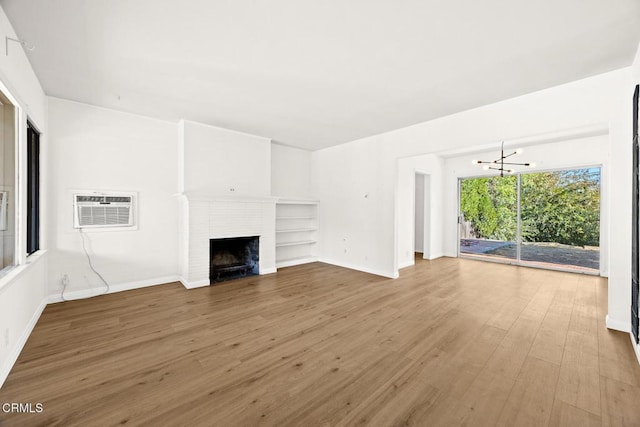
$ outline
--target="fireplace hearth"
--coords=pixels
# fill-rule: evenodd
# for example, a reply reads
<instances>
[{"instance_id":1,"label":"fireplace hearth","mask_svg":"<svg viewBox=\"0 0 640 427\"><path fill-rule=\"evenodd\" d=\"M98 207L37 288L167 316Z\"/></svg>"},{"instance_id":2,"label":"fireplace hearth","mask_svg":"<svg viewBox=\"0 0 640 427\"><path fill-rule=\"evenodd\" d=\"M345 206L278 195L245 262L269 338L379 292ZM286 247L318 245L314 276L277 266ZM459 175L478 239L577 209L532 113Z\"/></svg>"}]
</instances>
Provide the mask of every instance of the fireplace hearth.
<instances>
[{"instance_id":1,"label":"fireplace hearth","mask_svg":"<svg viewBox=\"0 0 640 427\"><path fill-rule=\"evenodd\" d=\"M248 276L259 275L259 236L253 236L251 237L245 237L214 239L210 239L210 284L214 284Z\"/></svg>"}]
</instances>

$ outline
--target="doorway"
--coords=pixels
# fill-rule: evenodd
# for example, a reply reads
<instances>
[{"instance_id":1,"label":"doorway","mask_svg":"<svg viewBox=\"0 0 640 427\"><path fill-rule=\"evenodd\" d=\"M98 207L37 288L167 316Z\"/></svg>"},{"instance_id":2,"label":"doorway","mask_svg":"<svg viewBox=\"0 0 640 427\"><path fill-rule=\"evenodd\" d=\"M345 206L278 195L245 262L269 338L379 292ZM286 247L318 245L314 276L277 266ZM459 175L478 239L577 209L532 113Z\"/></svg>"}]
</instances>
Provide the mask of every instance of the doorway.
<instances>
[{"instance_id":1,"label":"doorway","mask_svg":"<svg viewBox=\"0 0 640 427\"><path fill-rule=\"evenodd\" d=\"M430 259L431 255L430 244L431 240L430 235L431 211L430 196L430 190L431 184L429 175L423 173L415 172L414 217L414 253L421 254L423 259Z\"/></svg>"},{"instance_id":2,"label":"doorway","mask_svg":"<svg viewBox=\"0 0 640 427\"><path fill-rule=\"evenodd\" d=\"M600 197L601 167L587 167L582 168L519 174L502 177L498 176L459 179L459 256L484 260L505 262L520 265L592 274L600 274Z\"/></svg>"}]
</instances>

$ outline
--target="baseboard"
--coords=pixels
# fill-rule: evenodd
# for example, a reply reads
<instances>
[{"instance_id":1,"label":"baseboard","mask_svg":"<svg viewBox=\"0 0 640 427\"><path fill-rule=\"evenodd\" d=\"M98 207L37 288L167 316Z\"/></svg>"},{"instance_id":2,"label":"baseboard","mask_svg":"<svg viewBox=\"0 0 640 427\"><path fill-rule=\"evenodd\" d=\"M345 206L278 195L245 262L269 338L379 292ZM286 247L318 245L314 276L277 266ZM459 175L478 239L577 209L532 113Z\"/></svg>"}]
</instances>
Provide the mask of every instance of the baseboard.
<instances>
[{"instance_id":1,"label":"baseboard","mask_svg":"<svg viewBox=\"0 0 640 427\"><path fill-rule=\"evenodd\" d=\"M205 279L197 281L189 282L185 279L181 277L180 276L179 280L186 289L193 289L203 287L210 286L210 281L209 279Z\"/></svg>"},{"instance_id":2,"label":"baseboard","mask_svg":"<svg viewBox=\"0 0 640 427\"><path fill-rule=\"evenodd\" d=\"M0 388L1 388L8 376L19 356L41 315L47 305L47 298L45 298L40 303L26 327L16 343L5 363L0 370Z\"/></svg>"},{"instance_id":3,"label":"baseboard","mask_svg":"<svg viewBox=\"0 0 640 427\"><path fill-rule=\"evenodd\" d=\"M210 286L210 279L204 279L191 282L188 281L182 277L179 277L175 280L181 282L183 286L187 289L192 289ZM277 272L277 270L274 266L274 268L262 269L260 275L272 274Z\"/></svg>"},{"instance_id":4,"label":"baseboard","mask_svg":"<svg viewBox=\"0 0 640 427\"><path fill-rule=\"evenodd\" d=\"M165 276L162 277L118 284L110 285L108 294L154 286L166 283L182 281L178 276ZM62 295L58 294L50 295L48 299L48 303L58 303L58 302L89 298L106 294L106 287L104 288L93 288L75 291L65 292L63 301Z\"/></svg>"},{"instance_id":5,"label":"baseboard","mask_svg":"<svg viewBox=\"0 0 640 427\"><path fill-rule=\"evenodd\" d=\"M609 315L607 315L606 318L606 327L609 329L617 330L623 332L630 333L631 330L629 322L619 321L620 320L611 319Z\"/></svg>"},{"instance_id":6,"label":"baseboard","mask_svg":"<svg viewBox=\"0 0 640 427\"><path fill-rule=\"evenodd\" d=\"M399 264L398 268L399 270L407 267L414 266L415 264L415 260L411 260ZM437 253L439 254L432 255L426 258L424 258L424 254L422 259L427 260L434 260L440 258L444 256L442 253Z\"/></svg>"},{"instance_id":7,"label":"baseboard","mask_svg":"<svg viewBox=\"0 0 640 427\"><path fill-rule=\"evenodd\" d=\"M636 343L631 332L629 335L631 340L632 346L635 352L635 354L638 360L639 365L640 363L640 344L636 344Z\"/></svg>"},{"instance_id":8,"label":"baseboard","mask_svg":"<svg viewBox=\"0 0 640 427\"><path fill-rule=\"evenodd\" d=\"M276 263L276 269L278 268L282 268L300 265L309 263L316 262L318 261L318 257L313 256L315 257L296 258L285 261L281 261Z\"/></svg>"},{"instance_id":9,"label":"baseboard","mask_svg":"<svg viewBox=\"0 0 640 427\"><path fill-rule=\"evenodd\" d=\"M403 263L399 264L398 269L401 269L415 265L415 261L413 260L409 261L407 261Z\"/></svg>"},{"instance_id":10,"label":"baseboard","mask_svg":"<svg viewBox=\"0 0 640 427\"><path fill-rule=\"evenodd\" d=\"M390 273L385 271L367 268L347 263L337 262L326 258L322 258L318 261L325 263L341 267L359 271L375 275L394 279L399 277L399 272Z\"/></svg>"}]
</instances>

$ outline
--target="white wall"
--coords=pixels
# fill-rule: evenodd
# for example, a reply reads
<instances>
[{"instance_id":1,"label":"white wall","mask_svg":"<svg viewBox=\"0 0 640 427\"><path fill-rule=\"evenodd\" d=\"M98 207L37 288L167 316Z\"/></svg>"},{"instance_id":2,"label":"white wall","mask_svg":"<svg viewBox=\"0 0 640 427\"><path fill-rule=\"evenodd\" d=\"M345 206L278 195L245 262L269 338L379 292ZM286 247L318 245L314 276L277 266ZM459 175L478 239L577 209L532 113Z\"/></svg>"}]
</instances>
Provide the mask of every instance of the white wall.
<instances>
[{"instance_id":1,"label":"white wall","mask_svg":"<svg viewBox=\"0 0 640 427\"><path fill-rule=\"evenodd\" d=\"M423 155L398 159L397 194L396 200L397 204L397 249L398 268L414 264L414 195L413 184L416 172L428 175L429 210L429 224L425 228L429 236L429 245L426 251L430 260L442 256L442 251L443 185L443 172L444 160L434 155Z\"/></svg>"},{"instance_id":2,"label":"white wall","mask_svg":"<svg viewBox=\"0 0 640 427\"><path fill-rule=\"evenodd\" d=\"M609 180L609 136L605 134L600 136L580 137L559 142L550 143L526 146L522 155L517 156L514 161L524 161L536 163L536 167L532 169L516 167L518 171L531 172L588 166L602 166L601 174L601 214L600 223L601 245L600 249L601 257L601 275L608 275L609 259L609 234L608 219L610 215L609 194L612 186ZM448 256L456 257L458 253L458 178L464 177L487 176L496 176L495 171L485 171L478 165L471 164L473 159L493 159L499 157L500 148L497 144L494 149L489 151L452 157L445 160L444 238L444 253ZM513 148L523 148L516 142Z\"/></svg>"},{"instance_id":3,"label":"white wall","mask_svg":"<svg viewBox=\"0 0 640 427\"><path fill-rule=\"evenodd\" d=\"M633 63L631 68L632 70L632 76L633 84L639 84L640 82L640 43Z\"/></svg>"},{"instance_id":4,"label":"white wall","mask_svg":"<svg viewBox=\"0 0 640 427\"><path fill-rule=\"evenodd\" d=\"M496 146L502 140L515 140L595 125L608 127L610 139L610 174L612 207L610 221L610 250L617 255L611 259L609 271L609 315L613 325L630 325L628 285L630 278L630 145L631 131L629 107L631 70L627 68L574 82L390 132L312 153L313 187L321 202L322 230L321 257L328 261L390 276L396 275L400 260L397 253L401 243L399 233L396 241L396 216L400 225L405 212L396 210L398 178L397 158L481 146ZM369 198L363 198L363 193L369 193Z\"/></svg>"},{"instance_id":5,"label":"white wall","mask_svg":"<svg viewBox=\"0 0 640 427\"><path fill-rule=\"evenodd\" d=\"M1 280L9 279L7 283L0 286L0 387L2 386L47 303L46 277L47 271L47 253L37 253L28 258L27 263L15 269Z\"/></svg>"},{"instance_id":6,"label":"white wall","mask_svg":"<svg viewBox=\"0 0 640 427\"><path fill-rule=\"evenodd\" d=\"M198 193L210 195L221 195L265 197L271 195L271 143L270 139L188 121L183 121L180 126L183 132L180 139L182 153L180 155L184 163L181 167L181 173L185 174L182 179L184 187L180 190L189 193Z\"/></svg>"},{"instance_id":7,"label":"white wall","mask_svg":"<svg viewBox=\"0 0 640 427\"><path fill-rule=\"evenodd\" d=\"M81 235L73 226L72 195L74 190L129 191L138 193L137 229L117 231L83 231L94 266L114 289L123 289L177 279L178 267L178 163L176 157L178 142L178 129L176 124L59 99L49 98L49 116L50 130L48 160L50 171L47 177L49 184L49 196L46 201L50 209L50 219L52 226L48 231L50 253L49 280L51 294L59 296L62 288L61 281L62 274L68 274L70 281L65 293L67 299L98 294L105 290L103 283L90 269L82 247Z\"/></svg>"},{"instance_id":8,"label":"white wall","mask_svg":"<svg viewBox=\"0 0 640 427\"><path fill-rule=\"evenodd\" d=\"M312 198L311 183L310 179L311 175L311 152L274 143L271 143L271 196L290 198L300 198L305 199Z\"/></svg>"},{"instance_id":9,"label":"white wall","mask_svg":"<svg viewBox=\"0 0 640 427\"><path fill-rule=\"evenodd\" d=\"M395 173L395 159L386 157L382 153L377 142L364 140L341 145L318 151L312 153L312 187L314 193L320 201L319 207L320 227L319 249L321 261L394 278L394 227L393 216Z\"/></svg>"},{"instance_id":10,"label":"white wall","mask_svg":"<svg viewBox=\"0 0 640 427\"><path fill-rule=\"evenodd\" d=\"M46 246L46 239L42 239L41 244L42 251L26 259L23 251L16 256L22 264L0 279L0 386L1 386L18 356L29 334L45 305L47 293L46 286L46 277L47 255L44 250ZM41 138L42 150L47 151L47 100L23 50L13 45L8 55L0 55L0 82L14 99L20 110L19 120L22 154L26 153L25 141L27 116L42 133ZM17 37L3 10L0 8L0 29L3 36ZM19 244L20 249L24 249L26 216L21 214L17 225L22 238ZM19 186L20 197L18 206L22 213L26 207L24 183ZM42 230L47 228L46 208L43 207L41 222ZM41 162L41 172L46 173L47 167L46 162ZM44 195L47 189L45 181L40 189Z\"/></svg>"}]
</instances>

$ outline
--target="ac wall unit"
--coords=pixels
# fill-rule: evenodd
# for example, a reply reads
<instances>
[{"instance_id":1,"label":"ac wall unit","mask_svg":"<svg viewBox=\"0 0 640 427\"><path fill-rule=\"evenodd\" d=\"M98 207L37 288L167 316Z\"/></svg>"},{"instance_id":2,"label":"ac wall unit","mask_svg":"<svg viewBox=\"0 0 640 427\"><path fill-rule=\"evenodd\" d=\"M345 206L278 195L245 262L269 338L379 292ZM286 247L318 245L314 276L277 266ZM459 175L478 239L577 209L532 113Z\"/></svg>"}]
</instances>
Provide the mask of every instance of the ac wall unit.
<instances>
[{"instance_id":1,"label":"ac wall unit","mask_svg":"<svg viewBox=\"0 0 640 427\"><path fill-rule=\"evenodd\" d=\"M133 212L134 195L108 194L74 194L74 228L100 228L129 227L134 225Z\"/></svg>"}]
</instances>

